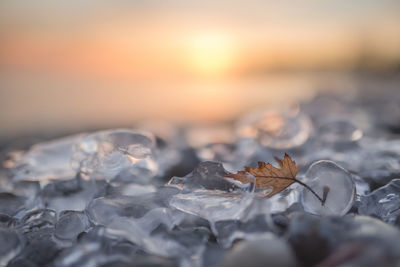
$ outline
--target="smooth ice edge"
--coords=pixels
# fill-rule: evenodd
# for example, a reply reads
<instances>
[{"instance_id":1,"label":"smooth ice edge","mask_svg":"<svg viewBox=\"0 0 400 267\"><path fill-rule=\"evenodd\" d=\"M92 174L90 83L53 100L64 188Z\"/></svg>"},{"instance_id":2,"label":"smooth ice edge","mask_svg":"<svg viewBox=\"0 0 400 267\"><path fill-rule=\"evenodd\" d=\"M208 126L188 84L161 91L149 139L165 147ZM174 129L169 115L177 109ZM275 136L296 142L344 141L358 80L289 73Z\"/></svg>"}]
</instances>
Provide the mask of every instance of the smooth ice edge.
<instances>
[{"instance_id":1,"label":"smooth ice edge","mask_svg":"<svg viewBox=\"0 0 400 267\"><path fill-rule=\"evenodd\" d=\"M334 165L337 168L347 174L348 177L350 182L353 187L353 192L350 193L350 198L347 205L342 209L342 212L338 213L334 212L333 210L326 206L323 206L330 212L326 213L323 209L322 212L316 212L311 209L305 202L304 195L306 193L310 193L308 189L307 188L303 188L300 198L301 198L301 203L305 211L310 213L312 214L324 216L327 215L338 215L342 216L346 214L351 208L357 196L356 185L353 179L353 176L346 169L339 165L335 162L330 160L319 160L310 165L305 175L306 180L306 184L309 180L308 184L314 181L319 177L309 178L309 173L312 169L314 167L318 165L319 164L326 163ZM319 191L315 193L322 195ZM331 191L327 194L332 193L334 193L334 191Z\"/></svg>"}]
</instances>

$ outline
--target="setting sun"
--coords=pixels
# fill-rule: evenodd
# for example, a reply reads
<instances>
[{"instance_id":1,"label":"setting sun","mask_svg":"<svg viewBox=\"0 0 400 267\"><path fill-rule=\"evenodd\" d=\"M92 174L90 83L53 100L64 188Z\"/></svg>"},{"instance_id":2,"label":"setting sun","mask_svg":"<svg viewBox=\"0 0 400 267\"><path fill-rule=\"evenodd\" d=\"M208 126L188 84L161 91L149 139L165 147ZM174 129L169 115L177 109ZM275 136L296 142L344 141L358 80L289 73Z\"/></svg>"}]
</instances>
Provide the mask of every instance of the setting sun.
<instances>
[{"instance_id":1,"label":"setting sun","mask_svg":"<svg viewBox=\"0 0 400 267\"><path fill-rule=\"evenodd\" d=\"M227 74L233 68L237 58L237 48L233 39L229 36L225 34L216 32L211 32L207 33L201 33L188 38L187 47L187 53L188 63L191 68L196 74L208 76L218 76Z\"/></svg>"}]
</instances>

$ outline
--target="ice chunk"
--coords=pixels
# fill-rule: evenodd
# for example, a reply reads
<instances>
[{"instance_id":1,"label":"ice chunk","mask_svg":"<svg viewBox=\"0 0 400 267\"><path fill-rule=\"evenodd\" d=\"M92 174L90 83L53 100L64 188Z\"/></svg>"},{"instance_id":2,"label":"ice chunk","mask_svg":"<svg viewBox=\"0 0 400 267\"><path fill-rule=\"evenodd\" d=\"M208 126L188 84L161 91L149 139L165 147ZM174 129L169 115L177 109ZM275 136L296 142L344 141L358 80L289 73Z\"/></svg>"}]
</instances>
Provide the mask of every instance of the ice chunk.
<instances>
[{"instance_id":1,"label":"ice chunk","mask_svg":"<svg viewBox=\"0 0 400 267\"><path fill-rule=\"evenodd\" d=\"M8 265L9 267L30 266L48 266L52 265L52 261L56 258L60 251L60 249L57 245L53 240L51 234L47 234L41 235L35 231L36 234L27 244L19 254L15 258L10 261Z\"/></svg>"},{"instance_id":2,"label":"ice chunk","mask_svg":"<svg viewBox=\"0 0 400 267\"><path fill-rule=\"evenodd\" d=\"M250 191L255 189L249 188L255 186L251 183L245 185L239 184L241 183L236 183L231 179L224 178L224 175L229 174L223 167L221 163L213 162L202 162L189 174L184 177L172 177L166 186L178 188L184 192L190 192L195 189L204 189L211 190L215 189L229 192L241 187L248 188L244 190Z\"/></svg>"},{"instance_id":3,"label":"ice chunk","mask_svg":"<svg viewBox=\"0 0 400 267\"><path fill-rule=\"evenodd\" d=\"M0 194L0 213L6 214L11 216L15 215L18 211L24 208L25 202L25 198L16 195L11 193L5 192L1 193Z\"/></svg>"},{"instance_id":4,"label":"ice chunk","mask_svg":"<svg viewBox=\"0 0 400 267\"><path fill-rule=\"evenodd\" d=\"M270 197L269 202L270 203L269 210L270 213L276 213L283 212L292 205L299 202L300 194L302 188L299 184L295 184L287 188L279 193ZM257 190L254 192L257 193Z\"/></svg>"},{"instance_id":5,"label":"ice chunk","mask_svg":"<svg viewBox=\"0 0 400 267\"><path fill-rule=\"evenodd\" d=\"M10 216L5 214L0 213L0 227L2 227L6 228L10 226L14 223L14 219Z\"/></svg>"},{"instance_id":6,"label":"ice chunk","mask_svg":"<svg viewBox=\"0 0 400 267\"><path fill-rule=\"evenodd\" d=\"M369 193L370 193L371 190L369 185L366 180L359 176L354 174L352 174L352 177L356 187L357 196L363 196Z\"/></svg>"},{"instance_id":7,"label":"ice chunk","mask_svg":"<svg viewBox=\"0 0 400 267\"><path fill-rule=\"evenodd\" d=\"M114 218L113 220L105 230L108 235L126 238L130 241L138 245L146 251L153 254L166 257L178 258L180 262L180 266L186 267L187 266L201 266L201 256L204 249L204 244L207 240L204 235L195 239L190 237L190 234L194 234L189 232L189 236L185 235L181 236L175 234L169 229L166 231L158 231L154 228L149 233L148 228L144 230L144 221L137 221L126 218Z\"/></svg>"},{"instance_id":8,"label":"ice chunk","mask_svg":"<svg viewBox=\"0 0 400 267\"><path fill-rule=\"evenodd\" d=\"M181 189L182 193L173 196L168 204L174 208L187 213L199 216L206 219L212 223L219 220L238 219L243 215L248 207L252 202L255 183L255 178L249 174L249 179L254 181L245 185L230 179L222 177L227 173L220 163L210 162L203 162L191 173L184 177L173 177L167 185Z\"/></svg>"},{"instance_id":9,"label":"ice chunk","mask_svg":"<svg viewBox=\"0 0 400 267\"><path fill-rule=\"evenodd\" d=\"M255 151L258 144L254 139L246 138L241 139L236 137L234 131L230 125L223 125L219 126L203 126L191 127L185 131L188 144L195 148L196 154L201 161L214 161L223 163L228 170L233 172L247 164L250 157Z\"/></svg>"},{"instance_id":10,"label":"ice chunk","mask_svg":"<svg viewBox=\"0 0 400 267\"><path fill-rule=\"evenodd\" d=\"M124 266L128 265L141 266L176 266L174 261L152 255L146 254L140 247L124 238L106 234L106 229L103 227L95 227L86 234L81 237L76 245L61 252L60 254L54 262L54 266L58 267L75 266Z\"/></svg>"},{"instance_id":11,"label":"ice chunk","mask_svg":"<svg viewBox=\"0 0 400 267\"><path fill-rule=\"evenodd\" d=\"M27 210L31 209L40 205L40 200L38 197L40 189L40 186L38 182L30 181L20 181L16 182L8 181L3 185L5 186L0 186L0 213L7 214L11 216L22 217L18 214L23 213Z\"/></svg>"},{"instance_id":12,"label":"ice chunk","mask_svg":"<svg viewBox=\"0 0 400 267\"><path fill-rule=\"evenodd\" d=\"M103 225L108 225L112 221L114 217L123 217L138 218L142 217L151 210L160 207L155 203L154 203L152 198L154 194L149 194L133 197L123 196L107 197L103 197L97 198L91 201L86 209L86 211L90 219L94 224Z\"/></svg>"},{"instance_id":13,"label":"ice chunk","mask_svg":"<svg viewBox=\"0 0 400 267\"><path fill-rule=\"evenodd\" d=\"M323 204L307 187L303 189L301 198L304 209L311 213L322 215L343 215L347 213L351 207L354 201L356 190L351 174L334 162L325 160L321 160L311 165L307 171L306 176L307 180L305 182L311 189L323 199L325 193L326 199Z\"/></svg>"},{"instance_id":14,"label":"ice chunk","mask_svg":"<svg viewBox=\"0 0 400 267\"><path fill-rule=\"evenodd\" d=\"M122 196L138 196L156 192L157 188L153 185L144 185L133 183L129 184L123 184L113 185L108 188L107 193L108 195L117 196L117 195Z\"/></svg>"},{"instance_id":15,"label":"ice chunk","mask_svg":"<svg viewBox=\"0 0 400 267\"><path fill-rule=\"evenodd\" d=\"M75 146L72 158L72 166L81 172L88 175L93 178L111 180L119 173L125 169L130 168L132 172L139 176L145 176L149 178L155 176L158 171L158 166L155 157L155 141L153 136L148 133L142 133L129 130L120 129L118 130L113 130L97 132L83 137L80 143Z\"/></svg>"},{"instance_id":16,"label":"ice chunk","mask_svg":"<svg viewBox=\"0 0 400 267\"><path fill-rule=\"evenodd\" d=\"M86 180L77 177L76 179L63 181L63 180L53 182L44 187L42 191L42 197L45 207L56 210L59 213L64 210L68 210L83 211L86 207L89 202L96 196L100 195L106 185L104 181Z\"/></svg>"},{"instance_id":17,"label":"ice chunk","mask_svg":"<svg viewBox=\"0 0 400 267\"><path fill-rule=\"evenodd\" d=\"M169 198L176 192L176 189L167 188L153 193L137 196L119 196L94 199L88 206L86 210L92 223L107 226L105 230L108 237L114 237L125 238L134 243L146 251L160 256L179 258L184 262L190 262L191 257L200 253L203 246L194 244L182 246L179 241L169 236L169 232L185 218L185 214L177 211L173 211L165 207ZM160 232L159 228L166 229Z\"/></svg>"},{"instance_id":18,"label":"ice chunk","mask_svg":"<svg viewBox=\"0 0 400 267\"><path fill-rule=\"evenodd\" d=\"M44 182L55 179L72 179L75 177L76 171L72 169L70 164L73 146L81 139L82 135L74 135L63 138L37 144L31 147L31 149L22 155L13 165L12 171L15 180L28 180Z\"/></svg>"},{"instance_id":19,"label":"ice chunk","mask_svg":"<svg viewBox=\"0 0 400 267\"><path fill-rule=\"evenodd\" d=\"M317 131L317 138L326 143L332 144L333 143L348 143L357 141L361 139L363 135L363 131L350 121L343 119L334 119L326 121L321 125L320 125Z\"/></svg>"},{"instance_id":20,"label":"ice chunk","mask_svg":"<svg viewBox=\"0 0 400 267\"><path fill-rule=\"evenodd\" d=\"M258 236L264 232L271 231L270 226L265 215L260 214L254 217L247 221L233 220L225 220L216 222L214 227L216 234L218 242L223 248L230 248L236 240L250 240L256 236Z\"/></svg>"},{"instance_id":21,"label":"ice chunk","mask_svg":"<svg viewBox=\"0 0 400 267\"><path fill-rule=\"evenodd\" d=\"M358 208L359 213L365 215L370 215L377 216L384 221L388 223L393 224L396 222L396 218L400 215L400 194L399 196L400 188L400 179L395 179L385 186L378 189L367 195L361 197L361 203Z\"/></svg>"},{"instance_id":22,"label":"ice chunk","mask_svg":"<svg viewBox=\"0 0 400 267\"><path fill-rule=\"evenodd\" d=\"M203 161L210 161L221 162L228 171L234 172L240 169L249 163L250 159L256 151L258 145L254 139L240 139L233 143L210 143L202 147L196 149L197 156Z\"/></svg>"},{"instance_id":23,"label":"ice chunk","mask_svg":"<svg viewBox=\"0 0 400 267\"><path fill-rule=\"evenodd\" d=\"M56 221L56 213L54 210L46 209L38 209L26 213L24 217L18 222L17 227L21 232L25 234L30 234L34 239L35 233L33 232L47 232L48 230L53 231Z\"/></svg>"},{"instance_id":24,"label":"ice chunk","mask_svg":"<svg viewBox=\"0 0 400 267\"><path fill-rule=\"evenodd\" d=\"M298 107L293 109L280 112L276 111L263 111L251 114L242 119L238 124L237 131L238 136L244 138L256 138L261 145L267 147L275 149L288 149L300 146L305 143L308 139L312 129L312 125L310 119L305 115L299 112Z\"/></svg>"},{"instance_id":25,"label":"ice chunk","mask_svg":"<svg viewBox=\"0 0 400 267\"><path fill-rule=\"evenodd\" d=\"M65 240L71 240L71 241L75 240L78 235L82 232L88 229L89 223L87 216L83 212L71 211L63 211L59 216L59 218L55 226L55 235L58 239Z\"/></svg>"},{"instance_id":26,"label":"ice chunk","mask_svg":"<svg viewBox=\"0 0 400 267\"><path fill-rule=\"evenodd\" d=\"M21 251L23 247L23 243L21 238L18 234L18 233L11 229L1 228L0 226L0 266L6 266L9 261Z\"/></svg>"},{"instance_id":27,"label":"ice chunk","mask_svg":"<svg viewBox=\"0 0 400 267\"><path fill-rule=\"evenodd\" d=\"M170 206L187 213L199 216L206 219L211 222L215 222L220 220L239 219L244 215L252 201L254 195L247 193L242 194L236 193L231 193L219 190L203 190L199 189L190 193L182 194L178 194L173 197L170 202Z\"/></svg>"}]
</instances>

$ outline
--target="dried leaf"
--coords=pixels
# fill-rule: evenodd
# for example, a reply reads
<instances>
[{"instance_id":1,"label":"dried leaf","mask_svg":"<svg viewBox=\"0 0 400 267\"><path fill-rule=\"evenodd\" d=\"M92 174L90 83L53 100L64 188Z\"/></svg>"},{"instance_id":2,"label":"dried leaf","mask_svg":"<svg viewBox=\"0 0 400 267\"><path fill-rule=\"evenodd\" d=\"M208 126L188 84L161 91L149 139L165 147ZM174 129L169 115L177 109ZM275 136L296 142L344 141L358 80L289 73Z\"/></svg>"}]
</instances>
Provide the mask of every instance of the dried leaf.
<instances>
[{"instance_id":1,"label":"dried leaf","mask_svg":"<svg viewBox=\"0 0 400 267\"><path fill-rule=\"evenodd\" d=\"M245 171L239 171L235 174L231 174L225 175L225 177L232 178L243 183L249 183L250 181L248 177L248 173L252 175L256 178L256 187L272 187L273 189L268 195L267 197L270 197L280 192L292 184L299 181L295 179L297 174L300 169L292 159L289 155L285 154L283 160L276 158L275 159L281 168L277 168L272 165L268 163L262 162L258 162L258 168L253 168L245 167Z\"/></svg>"}]
</instances>

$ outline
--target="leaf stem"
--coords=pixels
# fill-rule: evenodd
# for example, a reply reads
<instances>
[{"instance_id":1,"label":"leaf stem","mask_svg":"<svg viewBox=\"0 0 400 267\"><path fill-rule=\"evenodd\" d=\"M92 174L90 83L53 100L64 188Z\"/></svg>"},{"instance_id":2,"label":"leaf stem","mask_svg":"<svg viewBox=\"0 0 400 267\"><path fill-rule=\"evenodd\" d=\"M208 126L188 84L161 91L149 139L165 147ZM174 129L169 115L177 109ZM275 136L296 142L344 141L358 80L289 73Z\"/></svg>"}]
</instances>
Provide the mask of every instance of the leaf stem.
<instances>
[{"instance_id":1,"label":"leaf stem","mask_svg":"<svg viewBox=\"0 0 400 267\"><path fill-rule=\"evenodd\" d=\"M327 197L328 191L329 193L329 188L324 188L324 196L321 198L311 187L299 180L295 178L286 177L274 176L259 176L257 177L269 178L284 179L288 180L292 180L297 183L301 185L307 189L320 201L322 206L324 206Z\"/></svg>"},{"instance_id":2,"label":"leaf stem","mask_svg":"<svg viewBox=\"0 0 400 267\"><path fill-rule=\"evenodd\" d=\"M321 203L323 207L325 203L325 200L318 195L311 187L304 183L296 179L293 180L309 190ZM325 198L326 200L326 197Z\"/></svg>"}]
</instances>

